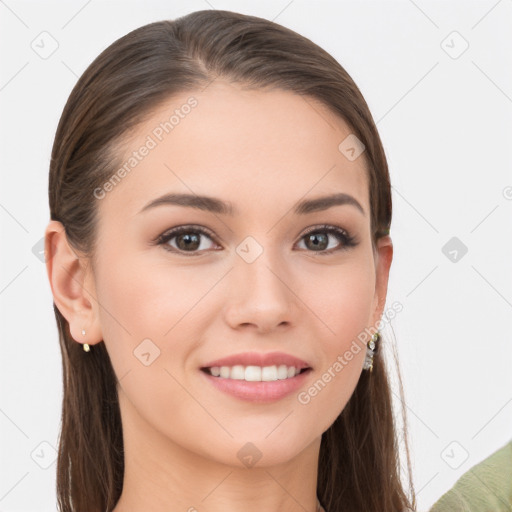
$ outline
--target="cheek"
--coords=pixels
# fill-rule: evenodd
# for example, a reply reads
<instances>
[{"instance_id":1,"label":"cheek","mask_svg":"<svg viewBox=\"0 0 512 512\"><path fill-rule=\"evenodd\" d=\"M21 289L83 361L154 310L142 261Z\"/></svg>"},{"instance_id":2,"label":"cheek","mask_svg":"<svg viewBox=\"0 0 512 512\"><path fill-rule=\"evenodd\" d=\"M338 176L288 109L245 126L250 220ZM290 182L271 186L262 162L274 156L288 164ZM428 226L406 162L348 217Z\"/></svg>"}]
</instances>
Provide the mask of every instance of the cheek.
<instances>
[{"instance_id":1,"label":"cheek","mask_svg":"<svg viewBox=\"0 0 512 512\"><path fill-rule=\"evenodd\" d=\"M139 260L131 261L126 257L117 264L99 273L98 300L100 304L100 319L104 341L123 394L138 413L161 431L173 423L173 418L188 415L191 419L200 412L191 407L192 403L180 384L183 380L181 368L191 349L183 340L194 338L186 314L197 300L198 290L185 281L185 276L175 272L165 272L164 268L151 267Z\"/></svg>"},{"instance_id":2,"label":"cheek","mask_svg":"<svg viewBox=\"0 0 512 512\"><path fill-rule=\"evenodd\" d=\"M202 297L206 295L215 282L214 276L199 275L188 268L180 268L169 263L147 264L152 260L143 254L130 258L126 256L118 259L118 263L103 266L98 273L98 299L103 307L100 311L102 324L110 328L113 341L129 337L134 346L138 339L153 336L161 342L170 338L173 327L185 317Z\"/></svg>"},{"instance_id":3,"label":"cheek","mask_svg":"<svg viewBox=\"0 0 512 512\"><path fill-rule=\"evenodd\" d=\"M140 262L125 256L121 258L109 258L105 252L105 257L98 271L97 297L100 305L99 312L103 338L118 378L141 365L141 360L137 358L138 350L151 352L151 358L155 360L162 345L163 335L172 325L168 319L165 326L162 311L170 312L169 305L170 301L163 294L163 289L158 289L156 276Z\"/></svg>"},{"instance_id":4,"label":"cheek","mask_svg":"<svg viewBox=\"0 0 512 512\"><path fill-rule=\"evenodd\" d=\"M321 418L324 430L328 428L344 408L355 388L360 377L366 352L365 342L368 338L364 330L370 327L371 310L375 286L371 268L362 264L338 268L331 273L316 280L316 286L311 288L304 296L308 298L307 303L318 324L318 338L321 368L318 368L316 380L297 397L301 406L308 410L310 418Z\"/></svg>"},{"instance_id":5,"label":"cheek","mask_svg":"<svg viewBox=\"0 0 512 512\"><path fill-rule=\"evenodd\" d=\"M369 326L368 322L371 318L375 287L374 276L371 268L363 262L340 266L331 269L327 272L317 272L315 279L304 281L302 296L307 298L306 303L313 314L318 319L321 330L326 335L322 337L326 344L324 348L328 352L333 349L341 350Z\"/></svg>"},{"instance_id":6,"label":"cheek","mask_svg":"<svg viewBox=\"0 0 512 512\"><path fill-rule=\"evenodd\" d=\"M193 273L190 268L173 267L167 263L148 264L148 256L136 255L132 258L105 258L105 261L118 261L118 264L104 265L98 269L97 297L100 304L100 321L104 340L116 374L120 378L130 372L131 380L140 380L140 386L133 389L136 393L144 387L149 394L154 389L172 388L169 382L157 384L149 369L159 368L165 380L172 380L166 370L172 373L179 372L200 341L204 324L198 316L198 311L207 306L215 291L209 294L219 277L213 273Z\"/></svg>"}]
</instances>

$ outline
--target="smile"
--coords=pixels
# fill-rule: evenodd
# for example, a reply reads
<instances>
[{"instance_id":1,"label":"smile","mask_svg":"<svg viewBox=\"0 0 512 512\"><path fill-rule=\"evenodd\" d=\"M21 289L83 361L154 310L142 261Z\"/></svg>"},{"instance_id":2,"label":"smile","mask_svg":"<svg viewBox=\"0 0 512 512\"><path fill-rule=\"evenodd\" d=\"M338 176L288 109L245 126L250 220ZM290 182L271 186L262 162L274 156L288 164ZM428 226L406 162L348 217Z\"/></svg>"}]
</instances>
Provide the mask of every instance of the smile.
<instances>
[{"instance_id":1,"label":"smile","mask_svg":"<svg viewBox=\"0 0 512 512\"><path fill-rule=\"evenodd\" d=\"M267 382L290 379L307 370L307 368L302 369L292 366L283 365L275 366L277 365L263 367L251 365L249 366L235 365L231 367L227 366L216 366L209 368L204 368L203 370L213 376L226 379L239 380L244 380L250 382L257 382L262 381Z\"/></svg>"}]
</instances>

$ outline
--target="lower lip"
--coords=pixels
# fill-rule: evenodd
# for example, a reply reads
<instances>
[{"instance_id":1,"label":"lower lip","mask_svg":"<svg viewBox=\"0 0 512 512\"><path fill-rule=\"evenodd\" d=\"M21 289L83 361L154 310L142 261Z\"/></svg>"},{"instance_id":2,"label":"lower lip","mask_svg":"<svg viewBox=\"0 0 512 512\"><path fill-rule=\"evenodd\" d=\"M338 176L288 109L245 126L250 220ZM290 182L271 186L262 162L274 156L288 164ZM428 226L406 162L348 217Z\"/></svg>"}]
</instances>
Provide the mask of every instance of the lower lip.
<instances>
[{"instance_id":1,"label":"lower lip","mask_svg":"<svg viewBox=\"0 0 512 512\"><path fill-rule=\"evenodd\" d=\"M242 400L251 402L268 403L279 400L296 391L302 386L312 370L311 368L291 378L273 381L259 381L253 382L242 380L224 378L211 375L202 370L199 371L218 389L226 393Z\"/></svg>"}]
</instances>

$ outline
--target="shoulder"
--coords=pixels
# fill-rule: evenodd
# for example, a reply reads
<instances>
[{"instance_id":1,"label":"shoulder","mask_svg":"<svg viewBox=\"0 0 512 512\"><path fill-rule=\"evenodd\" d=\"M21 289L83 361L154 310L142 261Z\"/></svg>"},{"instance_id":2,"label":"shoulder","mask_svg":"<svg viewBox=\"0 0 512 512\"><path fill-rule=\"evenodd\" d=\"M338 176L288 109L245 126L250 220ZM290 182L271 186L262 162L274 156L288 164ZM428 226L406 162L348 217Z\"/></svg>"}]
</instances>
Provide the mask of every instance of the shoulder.
<instances>
[{"instance_id":1,"label":"shoulder","mask_svg":"<svg viewBox=\"0 0 512 512\"><path fill-rule=\"evenodd\" d=\"M433 506L429 512L484 512L490 510L494 512L509 512L512 508L512 440L491 455L462 475L451 489L444 494Z\"/></svg>"}]
</instances>

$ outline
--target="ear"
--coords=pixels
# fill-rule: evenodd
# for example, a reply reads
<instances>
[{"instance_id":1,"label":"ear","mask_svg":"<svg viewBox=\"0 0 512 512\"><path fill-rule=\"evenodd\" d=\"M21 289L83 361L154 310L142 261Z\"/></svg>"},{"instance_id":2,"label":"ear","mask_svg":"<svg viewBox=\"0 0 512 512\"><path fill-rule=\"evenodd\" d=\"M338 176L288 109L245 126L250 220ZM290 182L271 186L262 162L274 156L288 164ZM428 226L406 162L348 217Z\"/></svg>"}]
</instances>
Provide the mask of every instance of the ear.
<instances>
[{"instance_id":1,"label":"ear","mask_svg":"<svg viewBox=\"0 0 512 512\"><path fill-rule=\"evenodd\" d=\"M88 262L83 256L79 256L68 242L64 227L60 221L51 220L45 231L45 257L47 272L55 304L69 324L71 334L75 341L82 343L95 344L103 340L99 323L98 308L98 303L95 295L94 282L90 275ZM82 329L86 331L82 336Z\"/></svg>"},{"instance_id":2,"label":"ear","mask_svg":"<svg viewBox=\"0 0 512 512\"><path fill-rule=\"evenodd\" d=\"M388 283L390 268L393 256L393 247L391 237L387 235L378 239L375 254L375 265L376 277L374 301L374 308L372 326L377 326L383 314L386 301Z\"/></svg>"}]
</instances>

